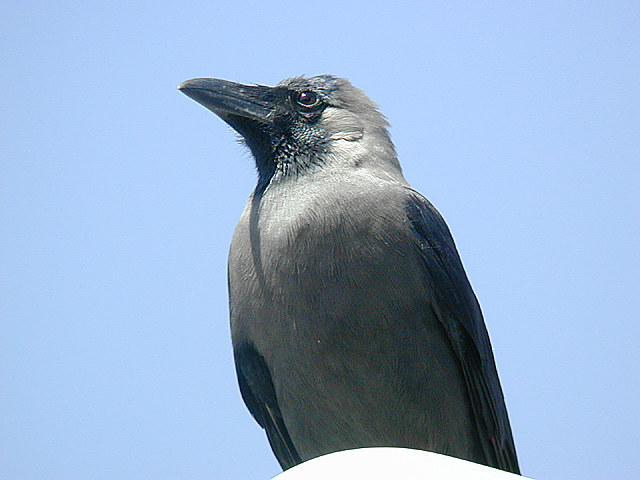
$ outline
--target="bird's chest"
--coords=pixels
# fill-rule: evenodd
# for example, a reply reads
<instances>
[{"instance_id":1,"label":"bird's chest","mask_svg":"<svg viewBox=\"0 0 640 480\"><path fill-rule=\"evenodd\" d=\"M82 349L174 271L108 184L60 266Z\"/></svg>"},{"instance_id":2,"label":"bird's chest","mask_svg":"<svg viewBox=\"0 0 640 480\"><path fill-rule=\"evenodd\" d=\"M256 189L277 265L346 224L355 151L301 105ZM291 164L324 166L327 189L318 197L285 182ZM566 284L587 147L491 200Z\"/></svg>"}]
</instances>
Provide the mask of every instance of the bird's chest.
<instances>
[{"instance_id":1,"label":"bird's chest","mask_svg":"<svg viewBox=\"0 0 640 480\"><path fill-rule=\"evenodd\" d=\"M368 275L361 270L387 255L384 250L389 246L384 228L370 209L351 209L337 201L330 205L323 205L322 199L291 204L274 202L266 207L249 206L238 224L232 244L229 267L232 282L242 282L259 296L267 296L272 300L280 293L303 295L309 291L328 287L332 283L342 283Z\"/></svg>"},{"instance_id":2,"label":"bird's chest","mask_svg":"<svg viewBox=\"0 0 640 480\"><path fill-rule=\"evenodd\" d=\"M267 204L250 201L235 231L229 259L229 281L232 328L243 330L247 328L263 328L272 331L295 331L297 320L313 318L319 321L304 323L319 328L326 323L339 327L341 318L357 319L355 312L362 311L365 303L370 309L378 300L382 292L404 282L415 279L415 272L405 266L412 253L408 227L400 219L403 213L383 198L374 200L363 195L351 194L344 197L333 196L330 204L321 196L298 196L295 203L285 196Z\"/></svg>"}]
</instances>

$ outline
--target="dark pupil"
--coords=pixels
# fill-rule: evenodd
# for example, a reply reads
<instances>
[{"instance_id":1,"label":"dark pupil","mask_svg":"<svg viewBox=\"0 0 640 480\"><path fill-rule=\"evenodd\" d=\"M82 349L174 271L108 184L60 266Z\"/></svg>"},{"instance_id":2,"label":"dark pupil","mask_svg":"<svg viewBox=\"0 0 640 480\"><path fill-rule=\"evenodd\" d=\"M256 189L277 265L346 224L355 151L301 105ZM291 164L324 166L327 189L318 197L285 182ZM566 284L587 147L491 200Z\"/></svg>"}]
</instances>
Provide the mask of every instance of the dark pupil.
<instances>
[{"instance_id":1,"label":"dark pupil","mask_svg":"<svg viewBox=\"0 0 640 480\"><path fill-rule=\"evenodd\" d=\"M308 91L304 91L299 93L297 101L302 105L305 106L310 106L314 105L317 101L317 96L312 92Z\"/></svg>"}]
</instances>

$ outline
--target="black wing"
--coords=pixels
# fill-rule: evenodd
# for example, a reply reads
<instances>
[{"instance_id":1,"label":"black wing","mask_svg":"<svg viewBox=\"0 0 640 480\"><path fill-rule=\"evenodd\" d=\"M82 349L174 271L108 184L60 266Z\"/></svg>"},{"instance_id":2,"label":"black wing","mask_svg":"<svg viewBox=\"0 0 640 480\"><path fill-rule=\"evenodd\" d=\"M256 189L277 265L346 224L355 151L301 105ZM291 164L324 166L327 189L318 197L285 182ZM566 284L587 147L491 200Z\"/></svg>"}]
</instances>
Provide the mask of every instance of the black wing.
<instances>
[{"instance_id":1,"label":"black wing","mask_svg":"<svg viewBox=\"0 0 640 480\"><path fill-rule=\"evenodd\" d=\"M261 427L265 429L271 447L282 468L285 470L299 464L301 460L293 445L285 426L277 401L274 388L269 370L264 359L251 344L242 344L234 348L234 356L238 381L242 397L249 410Z\"/></svg>"},{"instance_id":2,"label":"black wing","mask_svg":"<svg viewBox=\"0 0 640 480\"><path fill-rule=\"evenodd\" d=\"M448 335L463 372L477 427L488 465L518 474L520 473L509 421L488 335L479 305L465 272L447 225L436 209L423 197L411 189L406 207L408 218L418 238L426 269L434 284L434 310Z\"/></svg>"}]
</instances>

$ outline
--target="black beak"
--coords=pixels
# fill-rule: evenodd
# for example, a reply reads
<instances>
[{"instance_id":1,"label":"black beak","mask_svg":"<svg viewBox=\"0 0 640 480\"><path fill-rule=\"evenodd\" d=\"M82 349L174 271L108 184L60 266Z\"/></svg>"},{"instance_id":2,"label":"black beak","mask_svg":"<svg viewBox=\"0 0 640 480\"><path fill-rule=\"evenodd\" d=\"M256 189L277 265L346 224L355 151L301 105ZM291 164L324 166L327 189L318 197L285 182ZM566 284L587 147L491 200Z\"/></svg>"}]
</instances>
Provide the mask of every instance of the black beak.
<instances>
[{"instance_id":1,"label":"black beak","mask_svg":"<svg viewBox=\"0 0 640 480\"><path fill-rule=\"evenodd\" d=\"M180 91L218 115L224 120L234 126L234 117L240 117L268 125L272 123L276 104L274 96L276 88L261 86L249 86L223 80L211 78L196 78L185 81L177 87Z\"/></svg>"}]
</instances>

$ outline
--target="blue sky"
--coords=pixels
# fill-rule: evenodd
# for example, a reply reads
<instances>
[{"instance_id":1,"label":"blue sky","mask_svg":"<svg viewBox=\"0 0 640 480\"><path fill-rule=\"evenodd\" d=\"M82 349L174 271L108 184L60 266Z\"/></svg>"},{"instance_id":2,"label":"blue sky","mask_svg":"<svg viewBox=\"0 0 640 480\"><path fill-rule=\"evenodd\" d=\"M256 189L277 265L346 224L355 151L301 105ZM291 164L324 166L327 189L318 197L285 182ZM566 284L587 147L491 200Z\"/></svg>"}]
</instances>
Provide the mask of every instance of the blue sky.
<instances>
[{"instance_id":1,"label":"blue sky","mask_svg":"<svg viewBox=\"0 0 640 480\"><path fill-rule=\"evenodd\" d=\"M635 2L336 2L309 4L298 2L115 2L3 2L1 35L2 275L2 319L0 334L0 477L4 479L152 479L269 478L280 471L262 432L245 409L236 386L228 328L225 260L233 228L256 179L251 159L223 122L175 89L186 78L208 76L268 85L298 74L330 73L349 78L378 102L389 120L406 178L437 206L449 223L485 315L495 351L523 473L540 480L640 477L640 405L638 161L640 157L640 6Z\"/></svg>"}]
</instances>

